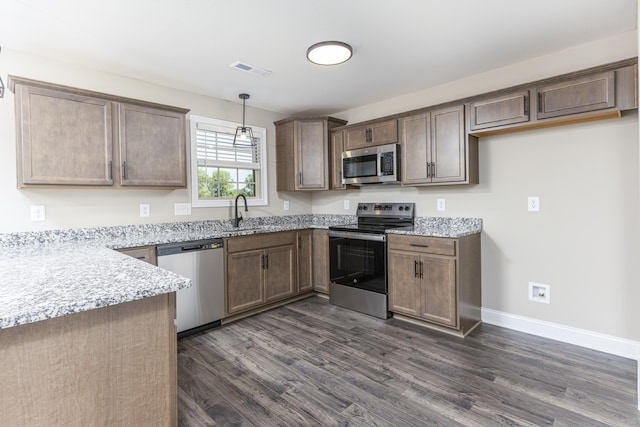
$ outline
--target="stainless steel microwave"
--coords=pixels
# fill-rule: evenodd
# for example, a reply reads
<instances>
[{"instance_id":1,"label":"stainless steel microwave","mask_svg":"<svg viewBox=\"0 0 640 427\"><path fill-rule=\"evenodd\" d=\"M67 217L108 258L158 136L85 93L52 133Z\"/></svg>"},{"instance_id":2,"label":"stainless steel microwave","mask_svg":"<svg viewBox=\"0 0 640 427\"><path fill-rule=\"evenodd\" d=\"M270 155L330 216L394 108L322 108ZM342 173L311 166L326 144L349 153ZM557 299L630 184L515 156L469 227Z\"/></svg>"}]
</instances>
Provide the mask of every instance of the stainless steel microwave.
<instances>
[{"instance_id":1,"label":"stainless steel microwave","mask_svg":"<svg viewBox=\"0 0 640 427\"><path fill-rule=\"evenodd\" d=\"M383 145L345 151L342 154L342 183L354 185L375 184L384 183L382 184L400 183L399 144L388 144Z\"/></svg>"}]
</instances>

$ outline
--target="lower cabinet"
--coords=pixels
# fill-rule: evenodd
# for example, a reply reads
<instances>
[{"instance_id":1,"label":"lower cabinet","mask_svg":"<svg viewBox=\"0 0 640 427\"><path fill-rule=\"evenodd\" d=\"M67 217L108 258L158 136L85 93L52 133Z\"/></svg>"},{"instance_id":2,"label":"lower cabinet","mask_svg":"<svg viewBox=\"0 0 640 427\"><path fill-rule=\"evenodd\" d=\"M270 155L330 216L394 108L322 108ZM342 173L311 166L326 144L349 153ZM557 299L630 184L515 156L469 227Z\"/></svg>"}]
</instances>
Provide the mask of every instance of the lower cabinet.
<instances>
[{"instance_id":1,"label":"lower cabinet","mask_svg":"<svg viewBox=\"0 0 640 427\"><path fill-rule=\"evenodd\" d=\"M297 231L297 255L298 277L298 285L297 289L300 294L313 291L313 279L314 275L313 266L313 230L309 229Z\"/></svg>"},{"instance_id":2,"label":"lower cabinet","mask_svg":"<svg viewBox=\"0 0 640 427\"><path fill-rule=\"evenodd\" d=\"M480 322L481 294L480 255L480 235L476 234L455 239L397 235L389 235L388 248L389 310L396 314L403 315L445 328L462 335L466 334Z\"/></svg>"},{"instance_id":3,"label":"lower cabinet","mask_svg":"<svg viewBox=\"0 0 640 427\"><path fill-rule=\"evenodd\" d=\"M327 294L329 293L329 239L326 229L313 229L313 290Z\"/></svg>"},{"instance_id":4,"label":"lower cabinet","mask_svg":"<svg viewBox=\"0 0 640 427\"><path fill-rule=\"evenodd\" d=\"M226 297L225 314L232 315L296 295L297 291L296 232L271 233L251 236L245 236L229 238L225 240L226 262L226 270L225 293Z\"/></svg>"}]
</instances>

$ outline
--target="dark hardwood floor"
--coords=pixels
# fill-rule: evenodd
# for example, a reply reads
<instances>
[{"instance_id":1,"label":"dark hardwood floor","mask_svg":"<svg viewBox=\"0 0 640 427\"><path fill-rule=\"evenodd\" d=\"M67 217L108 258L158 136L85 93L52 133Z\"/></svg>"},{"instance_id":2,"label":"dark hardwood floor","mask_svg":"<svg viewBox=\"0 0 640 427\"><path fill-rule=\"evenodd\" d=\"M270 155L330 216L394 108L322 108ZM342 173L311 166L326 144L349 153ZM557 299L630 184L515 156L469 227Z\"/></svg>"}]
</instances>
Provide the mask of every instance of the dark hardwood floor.
<instances>
[{"instance_id":1,"label":"dark hardwood floor","mask_svg":"<svg viewBox=\"0 0 640 427\"><path fill-rule=\"evenodd\" d=\"M322 298L313 297L178 341L179 424L183 426L494 426L640 426L640 412L636 407L636 361L630 360L489 325L482 325L463 340L394 319L385 321L333 306Z\"/></svg>"}]
</instances>

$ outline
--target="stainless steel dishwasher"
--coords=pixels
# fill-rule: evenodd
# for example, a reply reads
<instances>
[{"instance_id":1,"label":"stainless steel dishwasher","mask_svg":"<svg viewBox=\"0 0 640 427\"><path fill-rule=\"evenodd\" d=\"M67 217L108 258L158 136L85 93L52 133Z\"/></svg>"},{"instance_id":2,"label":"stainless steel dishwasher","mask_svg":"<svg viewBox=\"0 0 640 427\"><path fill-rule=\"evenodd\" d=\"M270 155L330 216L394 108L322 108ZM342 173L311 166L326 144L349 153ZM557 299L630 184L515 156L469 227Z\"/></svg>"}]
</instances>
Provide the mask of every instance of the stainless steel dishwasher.
<instances>
[{"instance_id":1,"label":"stainless steel dishwasher","mask_svg":"<svg viewBox=\"0 0 640 427\"><path fill-rule=\"evenodd\" d=\"M220 321L224 315L224 262L223 239L214 239L157 245L158 266L192 280L192 287L176 291L176 324L179 338L211 327L220 325Z\"/></svg>"}]
</instances>

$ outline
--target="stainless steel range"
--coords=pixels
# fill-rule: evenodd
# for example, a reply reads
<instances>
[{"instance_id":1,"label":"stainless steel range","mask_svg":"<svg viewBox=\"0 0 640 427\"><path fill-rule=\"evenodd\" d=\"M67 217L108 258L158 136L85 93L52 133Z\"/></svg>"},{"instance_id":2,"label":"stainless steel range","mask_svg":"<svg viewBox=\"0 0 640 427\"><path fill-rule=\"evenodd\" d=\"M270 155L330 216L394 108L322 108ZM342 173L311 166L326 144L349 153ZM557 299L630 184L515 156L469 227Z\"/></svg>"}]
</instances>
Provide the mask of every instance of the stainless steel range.
<instances>
[{"instance_id":1,"label":"stainless steel range","mask_svg":"<svg viewBox=\"0 0 640 427\"><path fill-rule=\"evenodd\" d=\"M387 305L387 242L386 230L393 228L414 226L414 203L359 203L356 211L357 223L329 227L330 279L330 303L384 319L389 317Z\"/></svg>"}]
</instances>

